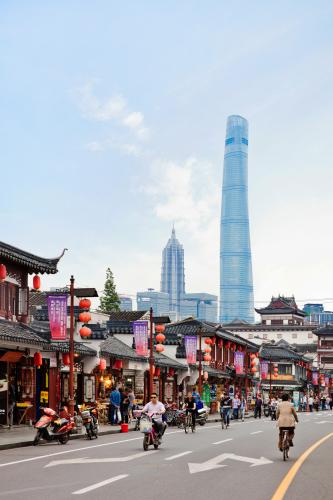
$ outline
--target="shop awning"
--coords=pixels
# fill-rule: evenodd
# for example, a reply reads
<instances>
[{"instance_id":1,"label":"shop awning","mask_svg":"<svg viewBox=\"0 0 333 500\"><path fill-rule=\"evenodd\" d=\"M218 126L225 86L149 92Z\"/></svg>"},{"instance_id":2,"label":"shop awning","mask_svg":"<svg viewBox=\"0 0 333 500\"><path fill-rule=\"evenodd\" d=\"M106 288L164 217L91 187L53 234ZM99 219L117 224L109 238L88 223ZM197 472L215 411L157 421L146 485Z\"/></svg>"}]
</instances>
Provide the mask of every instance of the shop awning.
<instances>
[{"instance_id":1,"label":"shop awning","mask_svg":"<svg viewBox=\"0 0 333 500\"><path fill-rule=\"evenodd\" d=\"M3 362L8 362L15 363L19 362L24 354L24 353L16 351L8 351L0 357L0 361Z\"/></svg>"}]
</instances>

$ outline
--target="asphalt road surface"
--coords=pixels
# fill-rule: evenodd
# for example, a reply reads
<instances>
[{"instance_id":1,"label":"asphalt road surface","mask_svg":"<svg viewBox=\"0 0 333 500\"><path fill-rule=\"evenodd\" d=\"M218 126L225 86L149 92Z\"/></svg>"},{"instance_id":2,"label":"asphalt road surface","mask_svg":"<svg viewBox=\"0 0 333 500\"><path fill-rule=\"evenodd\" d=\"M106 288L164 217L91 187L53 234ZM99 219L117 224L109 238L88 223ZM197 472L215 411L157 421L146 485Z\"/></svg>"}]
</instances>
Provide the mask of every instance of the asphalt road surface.
<instances>
[{"instance_id":1,"label":"asphalt road surface","mask_svg":"<svg viewBox=\"0 0 333 500\"><path fill-rule=\"evenodd\" d=\"M333 431L333 412L300 414L300 423L296 428L295 445L291 450L289 461L283 462L281 453L277 448L277 434L276 423L264 418L260 420L248 419L244 422L232 422L229 430L222 430L218 423L198 427L196 433L185 434L183 430L168 428L161 446L156 452L151 446L148 452L143 451L142 443L143 435L138 432L105 436L93 441L74 440L63 446L55 443L48 443L40 446L0 451L0 499L19 499L26 498L58 500L78 497L97 500L106 498L140 500L168 500L172 498L197 500L205 498L254 498L258 500L271 499L286 475L302 454L316 442ZM331 500L333 496L333 476L331 472L331 458L333 454L333 438L329 438L310 455L293 478L284 498L290 500L302 499Z\"/></svg>"}]
</instances>

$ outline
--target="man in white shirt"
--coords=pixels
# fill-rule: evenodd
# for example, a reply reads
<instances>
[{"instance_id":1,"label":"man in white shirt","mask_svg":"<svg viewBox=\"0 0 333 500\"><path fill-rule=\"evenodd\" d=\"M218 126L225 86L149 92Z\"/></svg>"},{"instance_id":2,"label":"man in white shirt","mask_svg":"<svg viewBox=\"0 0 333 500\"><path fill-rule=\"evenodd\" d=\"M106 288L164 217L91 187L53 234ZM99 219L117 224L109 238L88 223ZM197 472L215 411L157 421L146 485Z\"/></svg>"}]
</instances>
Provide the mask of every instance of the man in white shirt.
<instances>
[{"instance_id":1,"label":"man in white shirt","mask_svg":"<svg viewBox=\"0 0 333 500\"><path fill-rule=\"evenodd\" d=\"M156 393L151 393L151 401L145 405L142 411L144 413L154 413L153 418L152 416L153 421L153 425L160 438L164 434L166 426L162 419L162 415L166 412L165 407L158 399Z\"/></svg>"}]
</instances>

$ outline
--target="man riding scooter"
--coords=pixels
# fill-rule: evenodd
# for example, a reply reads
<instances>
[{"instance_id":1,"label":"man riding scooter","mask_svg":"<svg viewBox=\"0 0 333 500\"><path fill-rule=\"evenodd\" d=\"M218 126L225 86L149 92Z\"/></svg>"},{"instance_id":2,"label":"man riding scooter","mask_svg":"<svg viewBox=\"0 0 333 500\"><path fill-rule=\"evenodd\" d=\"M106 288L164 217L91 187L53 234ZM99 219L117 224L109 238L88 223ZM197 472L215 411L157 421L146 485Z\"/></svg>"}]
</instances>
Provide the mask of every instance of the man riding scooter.
<instances>
[{"instance_id":1,"label":"man riding scooter","mask_svg":"<svg viewBox=\"0 0 333 500\"><path fill-rule=\"evenodd\" d=\"M164 433L166 429L167 425L162 419L162 415L166 412L165 407L158 399L156 393L151 393L151 401L144 406L142 413L154 414L152 418L153 422L153 426L155 430L159 437L159 444L161 444L161 440Z\"/></svg>"}]
</instances>

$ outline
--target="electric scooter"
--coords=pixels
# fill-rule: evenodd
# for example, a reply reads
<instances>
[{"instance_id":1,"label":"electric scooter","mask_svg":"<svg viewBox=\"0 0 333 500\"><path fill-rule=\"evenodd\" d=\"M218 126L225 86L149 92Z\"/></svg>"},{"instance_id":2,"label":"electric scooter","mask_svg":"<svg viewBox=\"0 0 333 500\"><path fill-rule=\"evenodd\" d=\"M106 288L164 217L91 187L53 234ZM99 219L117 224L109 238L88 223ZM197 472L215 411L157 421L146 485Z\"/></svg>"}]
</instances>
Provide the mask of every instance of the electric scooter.
<instances>
[{"instance_id":1,"label":"electric scooter","mask_svg":"<svg viewBox=\"0 0 333 500\"><path fill-rule=\"evenodd\" d=\"M65 444L68 442L70 433L75 426L74 420L69 416L66 418L60 418L58 414L54 410L50 408L43 408L42 410L43 414L34 426L37 430L37 432L32 445L38 445L41 440L50 441L54 440L61 444Z\"/></svg>"}]
</instances>

